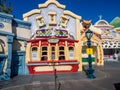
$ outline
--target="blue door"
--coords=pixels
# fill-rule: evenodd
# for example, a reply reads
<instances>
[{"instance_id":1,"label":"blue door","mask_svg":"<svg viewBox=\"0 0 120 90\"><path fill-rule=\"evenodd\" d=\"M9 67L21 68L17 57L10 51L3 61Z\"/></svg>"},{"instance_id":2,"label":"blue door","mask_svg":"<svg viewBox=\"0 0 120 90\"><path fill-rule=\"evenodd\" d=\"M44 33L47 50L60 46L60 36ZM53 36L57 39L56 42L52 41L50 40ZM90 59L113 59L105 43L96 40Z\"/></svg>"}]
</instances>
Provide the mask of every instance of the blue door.
<instances>
[{"instance_id":1,"label":"blue door","mask_svg":"<svg viewBox=\"0 0 120 90\"><path fill-rule=\"evenodd\" d=\"M11 77L13 77L19 75L24 75L25 73L25 52L23 51L15 51L17 52L13 52L11 66Z\"/></svg>"}]
</instances>

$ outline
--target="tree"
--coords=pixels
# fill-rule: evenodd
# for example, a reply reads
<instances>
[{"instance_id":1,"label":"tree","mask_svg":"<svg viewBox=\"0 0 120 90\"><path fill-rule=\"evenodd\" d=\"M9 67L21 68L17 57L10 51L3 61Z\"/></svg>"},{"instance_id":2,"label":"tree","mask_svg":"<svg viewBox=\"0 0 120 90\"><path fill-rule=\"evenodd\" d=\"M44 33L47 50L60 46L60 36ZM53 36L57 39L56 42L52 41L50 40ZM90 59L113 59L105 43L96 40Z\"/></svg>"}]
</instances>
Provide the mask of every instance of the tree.
<instances>
[{"instance_id":1,"label":"tree","mask_svg":"<svg viewBox=\"0 0 120 90\"><path fill-rule=\"evenodd\" d=\"M8 14L12 12L13 8L11 7L11 3L9 1L7 5L6 3L6 0L0 0L0 12L7 13Z\"/></svg>"}]
</instances>

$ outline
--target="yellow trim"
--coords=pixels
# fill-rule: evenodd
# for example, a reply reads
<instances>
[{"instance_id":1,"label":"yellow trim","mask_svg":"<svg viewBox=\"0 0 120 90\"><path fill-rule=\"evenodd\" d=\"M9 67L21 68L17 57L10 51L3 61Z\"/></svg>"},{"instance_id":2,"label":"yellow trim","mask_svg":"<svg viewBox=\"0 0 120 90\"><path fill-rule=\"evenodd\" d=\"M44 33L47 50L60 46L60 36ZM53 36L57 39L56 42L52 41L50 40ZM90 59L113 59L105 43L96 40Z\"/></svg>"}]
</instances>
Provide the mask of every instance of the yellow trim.
<instances>
[{"instance_id":1,"label":"yellow trim","mask_svg":"<svg viewBox=\"0 0 120 90\"><path fill-rule=\"evenodd\" d=\"M40 25L40 27L45 25L45 22L42 16L38 16L37 18L36 16L36 20L38 24L39 27ZM41 19L43 21L44 22L40 23Z\"/></svg>"},{"instance_id":2,"label":"yellow trim","mask_svg":"<svg viewBox=\"0 0 120 90\"><path fill-rule=\"evenodd\" d=\"M39 20L44 17L40 16L39 16L35 18L37 19L35 20Z\"/></svg>"},{"instance_id":3,"label":"yellow trim","mask_svg":"<svg viewBox=\"0 0 120 90\"><path fill-rule=\"evenodd\" d=\"M48 12L49 18L49 25L56 25L57 24L56 21L56 12ZM52 18L53 15L53 21L51 20Z\"/></svg>"},{"instance_id":4,"label":"yellow trim","mask_svg":"<svg viewBox=\"0 0 120 90\"><path fill-rule=\"evenodd\" d=\"M64 47L65 52L64 50L65 55L65 59L68 60L69 58L68 52L70 52L68 50L67 41L65 41L65 49Z\"/></svg>"},{"instance_id":5,"label":"yellow trim","mask_svg":"<svg viewBox=\"0 0 120 90\"><path fill-rule=\"evenodd\" d=\"M39 4L38 7L41 8L45 8L50 4L54 4L58 7L62 9L65 9L65 5L60 4L60 3L55 0L49 0L47 1L43 4Z\"/></svg>"},{"instance_id":6,"label":"yellow trim","mask_svg":"<svg viewBox=\"0 0 120 90\"><path fill-rule=\"evenodd\" d=\"M63 16L62 14L61 18L68 20L70 19L66 16Z\"/></svg>"},{"instance_id":7,"label":"yellow trim","mask_svg":"<svg viewBox=\"0 0 120 90\"><path fill-rule=\"evenodd\" d=\"M37 9L33 9L35 10L32 10L24 14L23 13L23 18L27 18L27 17L32 15L35 14L40 14L41 12L41 10Z\"/></svg>"},{"instance_id":8,"label":"yellow trim","mask_svg":"<svg viewBox=\"0 0 120 90\"><path fill-rule=\"evenodd\" d=\"M49 25L56 25L58 23L54 22L49 22Z\"/></svg>"},{"instance_id":9,"label":"yellow trim","mask_svg":"<svg viewBox=\"0 0 120 90\"><path fill-rule=\"evenodd\" d=\"M50 62L51 58L51 47L49 43L48 48L48 59Z\"/></svg>"},{"instance_id":10,"label":"yellow trim","mask_svg":"<svg viewBox=\"0 0 120 90\"><path fill-rule=\"evenodd\" d=\"M65 15L69 15L77 19L81 20L81 16L79 16L70 11L66 10L64 12Z\"/></svg>"},{"instance_id":11,"label":"yellow trim","mask_svg":"<svg viewBox=\"0 0 120 90\"><path fill-rule=\"evenodd\" d=\"M58 48L59 50L58 44L56 44L55 49L55 60L58 61L58 55L59 57Z\"/></svg>"},{"instance_id":12,"label":"yellow trim","mask_svg":"<svg viewBox=\"0 0 120 90\"><path fill-rule=\"evenodd\" d=\"M61 26L65 28L67 27L67 23L69 19L67 16L63 16L63 14L60 19L59 26ZM63 23L63 21L64 21L64 22Z\"/></svg>"},{"instance_id":13,"label":"yellow trim","mask_svg":"<svg viewBox=\"0 0 120 90\"><path fill-rule=\"evenodd\" d=\"M30 46L31 48L31 43L27 43L26 52L26 64L29 60L30 62L30 55L31 51L29 50L31 50Z\"/></svg>"},{"instance_id":14,"label":"yellow trim","mask_svg":"<svg viewBox=\"0 0 120 90\"><path fill-rule=\"evenodd\" d=\"M48 14L52 15L56 15L56 12L48 12Z\"/></svg>"}]
</instances>

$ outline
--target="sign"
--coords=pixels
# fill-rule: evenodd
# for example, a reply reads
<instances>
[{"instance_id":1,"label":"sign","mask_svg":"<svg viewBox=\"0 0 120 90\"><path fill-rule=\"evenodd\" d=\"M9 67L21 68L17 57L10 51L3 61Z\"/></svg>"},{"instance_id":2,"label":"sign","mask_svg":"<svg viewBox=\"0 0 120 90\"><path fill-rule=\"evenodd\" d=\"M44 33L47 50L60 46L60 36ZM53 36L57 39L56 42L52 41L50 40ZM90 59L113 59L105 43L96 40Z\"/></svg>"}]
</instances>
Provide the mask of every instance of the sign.
<instances>
[{"instance_id":1,"label":"sign","mask_svg":"<svg viewBox=\"0 0 120 90\"><path fill-rule=\"evenodd\" d=\"M86 51L87 54L93 54L93 49L91 48L87 48Z\"/></svg>"},{"instance_id":2,"label":"sign","mask_svg":"<svg viewBox=\"0 0 120 90\"><path fill-rule=\"evenodd\" d=\"M48 41L50 43L58 43L60 41L56 38L49 38Z\"/></svg>"}]
</instances>

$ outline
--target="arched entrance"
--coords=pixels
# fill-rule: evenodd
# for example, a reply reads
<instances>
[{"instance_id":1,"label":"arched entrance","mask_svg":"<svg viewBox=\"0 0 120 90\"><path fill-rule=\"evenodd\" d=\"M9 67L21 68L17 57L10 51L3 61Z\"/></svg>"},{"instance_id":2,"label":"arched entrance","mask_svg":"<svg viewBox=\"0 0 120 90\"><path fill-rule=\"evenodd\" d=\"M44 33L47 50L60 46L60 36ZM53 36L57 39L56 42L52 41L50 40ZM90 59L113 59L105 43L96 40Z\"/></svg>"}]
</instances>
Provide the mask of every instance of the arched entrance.
<instances>
[{"instance_id":1,"label":"arched entrance","mask_svg":"<svg viewBox=\"0 0 120 90\"><path fill-rule=\"evenodd\" d=\"M101 39L95 35L93 35L93 37L91 39L91 48L93 49L92 58L93 64L98 65L103 65L103 51L102 46ZM85 36L85 34L81 39L81 44L82 42L81 47L82 51L81 49L82 58L81 56L82 64L84 65L88 64L88 56L86 52L87 46L87 40Z\"/></svg>"},{"instance_id":2,"label":"arched entrance","mask_svg":"<svg viewBox=\"0 0 120 90\"><path fill-rule=\"evenodd\" d=\"M0 39L0 75L4 74L3 73L4 66L6 57L4 48L5 46L5 45L4 41Z\"/></svg>"}]
</instances>

